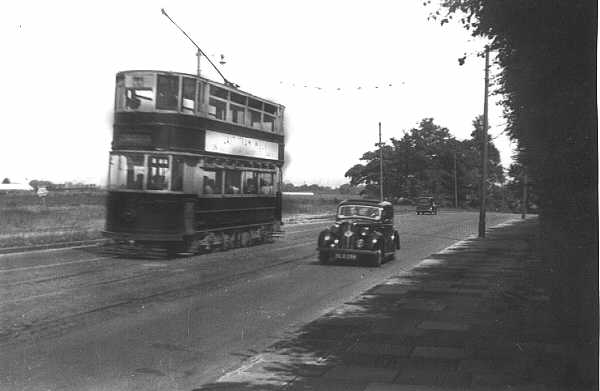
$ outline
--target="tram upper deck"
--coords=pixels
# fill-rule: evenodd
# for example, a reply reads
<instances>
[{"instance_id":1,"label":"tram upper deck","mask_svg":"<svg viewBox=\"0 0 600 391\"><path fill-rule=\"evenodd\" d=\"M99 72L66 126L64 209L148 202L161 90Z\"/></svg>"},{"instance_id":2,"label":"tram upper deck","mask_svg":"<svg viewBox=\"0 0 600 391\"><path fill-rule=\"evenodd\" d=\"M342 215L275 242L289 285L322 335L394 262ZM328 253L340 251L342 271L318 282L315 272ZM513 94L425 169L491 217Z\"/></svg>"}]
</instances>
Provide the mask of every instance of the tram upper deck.
<instances>
[{"instance_id":1,"label":"tram upper deck","mask_svg":"<svg viewBox=\"0 0 600 391\"><path fill-rule=\"evenodd\" d=\"M245 92L234 87L189 74L148 70L133 70L119 72L116 77L115 116L118 120L120 113L148 113L183 114L188 116L204 118L243 128L248 128L262 133L279 135L283 136L283 124L284 106Z\"/></svg>"}]
</instances>

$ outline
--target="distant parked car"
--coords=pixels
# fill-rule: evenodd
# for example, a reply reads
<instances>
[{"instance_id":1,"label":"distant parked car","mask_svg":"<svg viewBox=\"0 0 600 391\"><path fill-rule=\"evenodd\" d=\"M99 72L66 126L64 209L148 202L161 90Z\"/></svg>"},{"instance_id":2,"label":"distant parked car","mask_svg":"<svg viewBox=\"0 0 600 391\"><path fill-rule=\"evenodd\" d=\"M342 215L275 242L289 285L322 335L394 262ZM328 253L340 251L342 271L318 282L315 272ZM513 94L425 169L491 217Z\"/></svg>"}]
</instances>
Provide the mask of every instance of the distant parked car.
<instances>
[{"instance_id":1,"label":"distant parked car","mask_svg":"<svg viewBox=\"0 0 600 391\"><path fill-rule=\"evenodd\" d=\"M362 200L345 200L338 205L335 224L320 233L318 240L318 251L319 261L324 264L339 260L366 260L373 266L379 267L386 259L393 259L396 250L400 248L399 236L393 225L394 213L392 204L387 201Z\"/></svg>"},{"instance_id":2,"label":"distant parked car","mask_svg":"<svg viewBox=\"0 0 600 391\"><path fill-rule=\"evenodd\" d=\"M427 213L428 214L433 214L437 215L438 208L436 203L433 197L419 197L416 202L416 214L419 215Z\"/></svg>"}]
</instances>

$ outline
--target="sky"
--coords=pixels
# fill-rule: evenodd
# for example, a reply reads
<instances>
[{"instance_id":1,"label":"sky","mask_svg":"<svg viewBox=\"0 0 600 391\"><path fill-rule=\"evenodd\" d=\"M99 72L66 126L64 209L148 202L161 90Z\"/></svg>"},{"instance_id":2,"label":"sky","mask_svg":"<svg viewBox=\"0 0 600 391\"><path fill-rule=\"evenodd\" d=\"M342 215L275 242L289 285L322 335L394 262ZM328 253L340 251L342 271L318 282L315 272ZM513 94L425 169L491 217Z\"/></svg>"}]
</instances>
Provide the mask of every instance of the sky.
<instances>
[{"instance_id":1,"label":"sky","mask_svg":"<svg viewBox=\"0 0 600 391\"><path fill-rule=\"evenodd\" d=\"M433 117L436 124L447 127L457 139L467 139L473 129L472 120L483 112L484 62L475 54L483 49L484 41L476 40L458 24L443 25L426 19L433 8L424 6L422 1L263 0L175 1L137 0L129 1L21 1L4 4L0 22L1 68L3 89L0 99L3 121L0 136L0 177L19 183L40 178L56 182L73 181L105 184L111 141L115 74L120 70L139 69L166 70L196 74L195 48L160 11L163 7L216 64L223 53L226 63L219 69L243 90L286 106L286 183L338 186L349 181L344 175L377 141L380 121L383 141L400 137L424 118ZM503 133L505 122L496 96L490 97L489 129L506 168L511 163L512 144ZM201 64L202 76L221 81L205 59ZM466 64L460 67L457 59L468 53ZM498 71L492 66L492 76Z\"/></svg>"}]
</instances>

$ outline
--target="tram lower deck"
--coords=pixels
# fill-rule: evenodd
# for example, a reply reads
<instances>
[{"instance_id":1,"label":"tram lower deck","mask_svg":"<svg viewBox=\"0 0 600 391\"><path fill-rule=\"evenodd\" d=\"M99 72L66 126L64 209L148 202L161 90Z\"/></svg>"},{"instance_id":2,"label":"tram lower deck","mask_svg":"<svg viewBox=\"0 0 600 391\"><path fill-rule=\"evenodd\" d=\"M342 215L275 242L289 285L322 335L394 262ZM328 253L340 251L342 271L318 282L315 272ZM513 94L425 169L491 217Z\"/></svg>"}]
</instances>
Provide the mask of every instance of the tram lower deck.
<instances>
[{"instance_id":1,"label":"tram lower deck","mask_svg":"<svg viewBox=\"0 0 600 391\"><path fill-rule=\"evenodd\" d=\"M145 246L165 248L171 252L198 253L217 249L221 250L268 242L279 233L281 218L281 196L238 196L228 197L220 196L204 197L182 194L159 194L155 193L110 191L108 195L107 204L107 215L105 235L117 243L133 245L141 248Z\"/></svg>"}]
</instances>

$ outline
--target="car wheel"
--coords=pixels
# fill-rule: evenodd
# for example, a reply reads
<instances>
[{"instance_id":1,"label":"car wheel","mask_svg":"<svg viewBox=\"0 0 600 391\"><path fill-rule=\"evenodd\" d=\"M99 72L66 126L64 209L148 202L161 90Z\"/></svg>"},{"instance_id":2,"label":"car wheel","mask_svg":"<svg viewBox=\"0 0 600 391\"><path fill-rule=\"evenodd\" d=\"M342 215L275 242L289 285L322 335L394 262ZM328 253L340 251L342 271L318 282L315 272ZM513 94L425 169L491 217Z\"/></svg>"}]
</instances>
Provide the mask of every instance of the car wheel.
<instances>
[{"instance_id":1,"label":"car wheel","mask_svg":"<svg viewBox=\"0 0 600 391\"><path fill-rule=\"evenodd\" d=\"M330 260L330 255L328 252L320 251L319 250L318 258L320 263L323 264L328 264Z\"/></svg>"}]
</instances>

